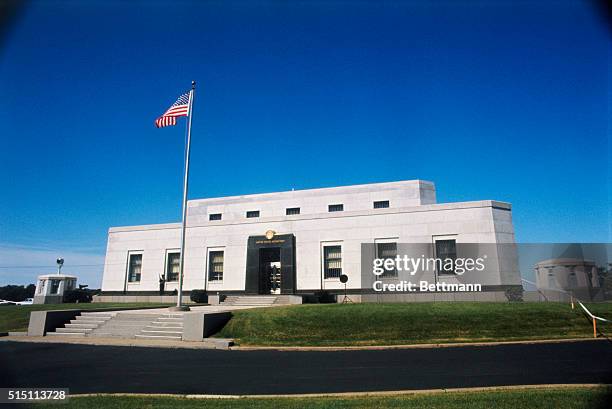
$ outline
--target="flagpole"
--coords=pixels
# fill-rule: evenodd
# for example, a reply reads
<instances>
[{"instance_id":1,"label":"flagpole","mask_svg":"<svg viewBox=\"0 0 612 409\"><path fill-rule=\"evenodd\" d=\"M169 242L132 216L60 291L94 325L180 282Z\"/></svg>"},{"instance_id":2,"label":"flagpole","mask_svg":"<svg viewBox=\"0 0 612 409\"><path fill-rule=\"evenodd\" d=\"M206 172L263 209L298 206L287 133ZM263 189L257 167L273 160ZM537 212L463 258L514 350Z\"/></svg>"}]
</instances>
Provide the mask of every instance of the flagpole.
<instances>
[{"instance_id":1,"label":"flagpole","mask_svg":"<svg viewBox=\"0 0 612 409\"><path fill-rule=\"evenodd\" d=\"M191 138L192 112L195 89L195 81L192 81L192 87L190 91L189 104L189 112L187 128L187 137L185 153L185 164L183 190L182 213L181 239L180 256L177 303L175 307L169 308L174 311L190 311L189 307L182 304L182 292L184 267L185 249L186 233L187 211L188 183L189 179L189 170L190 150Z\"/></svg>"}]
</instances>

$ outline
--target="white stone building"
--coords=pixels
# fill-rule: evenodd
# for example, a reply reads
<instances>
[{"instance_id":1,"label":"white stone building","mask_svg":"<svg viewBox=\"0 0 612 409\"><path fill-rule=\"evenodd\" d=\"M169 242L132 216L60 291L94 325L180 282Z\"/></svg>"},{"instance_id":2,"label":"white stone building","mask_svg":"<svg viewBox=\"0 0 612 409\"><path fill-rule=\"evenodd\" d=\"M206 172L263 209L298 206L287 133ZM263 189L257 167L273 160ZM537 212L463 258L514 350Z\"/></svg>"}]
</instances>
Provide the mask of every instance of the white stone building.
<instances>
[{"instance_id":1,"label":"white stone building","mask_svg":"<svg viewBox=\"0 0 612 409\"><path fill-rule=\"evenodd\" d=\"M188 204L184 282L183 290L205 289L210 294L222 293L271 294L310 294L323 290L339 292L343 287L339 280L339 274L349 275L348 289L353 293L367 293L361 275L361 243L431 243L443 242L452 248L457 243L496 243L515 244L510 204L491 200L437 204L434 184L424 180L407 181L192 200ZM102 286L103 296L154 296L159 293L159 277L165 274L165 292L176 290L180 240L180 223L161 224L110 228ZM521 285L515 254L491 254L487 271L469 278L482 284L485 293L502 293L507 288ZM450 279L433 273L428 279L433 282Z\"/></svg>"}]
</instances>

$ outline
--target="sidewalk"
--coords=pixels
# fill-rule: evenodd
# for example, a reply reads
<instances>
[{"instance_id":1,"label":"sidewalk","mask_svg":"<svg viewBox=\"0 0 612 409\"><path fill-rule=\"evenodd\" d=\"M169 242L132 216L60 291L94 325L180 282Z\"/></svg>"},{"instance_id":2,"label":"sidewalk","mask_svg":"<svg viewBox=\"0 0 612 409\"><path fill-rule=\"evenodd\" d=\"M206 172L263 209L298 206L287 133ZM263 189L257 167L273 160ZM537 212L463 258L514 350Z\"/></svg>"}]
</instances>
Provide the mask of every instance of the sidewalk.
<instances>
[{"instance_id":1,"label":"sidewalk","mask_svg":"<svg viewBox=\"0 0 612 409\"><path fill-rule=\"evenodd\" d=\"M71 344L128 347L148 347L159 348L182 349L228 349L227 344L231 340L219 338L208 338L204 341L193 342L178 340L137 339L125 338L105 338L89 337L79 338L55 336L54 337L38 336L8 336L4 337L0 337L0 342L24 342L54 344Z\"/></svg>"},{"instance_id":2,"label":"sidewalk","mask_svg":"<svg viewBox=\"0 0 612 409\"><path fill-rule=\"evenodd\" d=\"M143 309L130 309L114 311L82 311L89 314L114 315L118 313L143 314L171 314L176 315L193 312L221 312L256 308L258 307L248 306L214 305L201 305L199 306L190 306L190 311L170 311L168 307ZM276 306L275 304L270 307Z\"/></svg>"}]
</instances>

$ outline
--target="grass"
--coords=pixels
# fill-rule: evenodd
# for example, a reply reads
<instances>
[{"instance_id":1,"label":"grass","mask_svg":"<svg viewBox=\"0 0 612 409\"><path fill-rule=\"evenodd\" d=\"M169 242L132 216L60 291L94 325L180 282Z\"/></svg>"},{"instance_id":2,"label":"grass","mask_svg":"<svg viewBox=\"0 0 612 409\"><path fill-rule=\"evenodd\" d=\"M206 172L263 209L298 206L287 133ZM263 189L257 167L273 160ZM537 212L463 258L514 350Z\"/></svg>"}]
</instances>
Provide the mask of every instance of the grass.
<instances>
[{"instance_id":1,"label":"grass","mask_svg":"<svg viewBox=\"0 0 612 409\"><path fill-rule=\"evenodd\" d=\"M573 311L567 303L505 303L445 302L441 303L364 304L337 304L303 305L233 311L234 316L216 337L234 338L239 345L284 346L345 346L494 341L581 338L592 337L592 326L577 309ZM612 316L612 303L588 305L594 314L606 317ZM599 324L604 333L612 328L610 324Z\"/></svg>"},{"instance_id":2,"label":"grass","mask_svg":"<svg viewBox=\"0 0 612 409\"><path fill-rule=\"evenodd\" d=\"M4 306L0 307L0 332L17 331L26 331L29 323L30 312L35 311L75 309L79 309L86 310L90 309L119 308L132 307L136 308L145 307L152 307L156 306L163 307L170 304L134 303L80 303L78 304L41 304L21 306Z\"/></svg>"},{"instance_id":3,"label":"grass","mask_svg":"<svg viewBox=\"0 0 612 409\"><path fill-rule=\"evenodd\" d=\"M414 408L445 409L503 409L540 408L569 409L606 407L606 401L609 397L609 390L604 387L591 388L585 387L565 388L519 389L470 392L443 392L427 394L419 394L388 396L350 397L286 398L193 399L161 397L71 397L67 404L39 404L34 407L54 409L61 408L79 409L102 408L133 409L164 409L168 408L179 409L195 408L220 409L237 409L241 408L258 409L299 409L303 408L334 409Z\"/></svg>"}]
</instances>

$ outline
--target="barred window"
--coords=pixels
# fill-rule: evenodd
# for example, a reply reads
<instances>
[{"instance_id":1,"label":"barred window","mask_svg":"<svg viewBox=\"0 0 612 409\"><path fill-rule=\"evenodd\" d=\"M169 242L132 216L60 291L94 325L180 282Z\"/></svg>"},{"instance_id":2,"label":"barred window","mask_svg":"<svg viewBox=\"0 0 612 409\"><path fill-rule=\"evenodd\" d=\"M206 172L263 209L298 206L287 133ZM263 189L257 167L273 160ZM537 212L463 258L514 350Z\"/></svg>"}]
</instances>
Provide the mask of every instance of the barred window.
<instances>
[{"instance_id":1,"label":"barred window","mask_svg":"<svg viewBox=\"0 0 612 409\"><path fill-rule=\"evenodd\" d=\"M130 254L129 259L128 282L140 282L141 278L142 258L142 254Z\"/></svg>"},{"instance_id":2,"label":"barred window","mask_svg":"<svg viewBox=\"0 0 612 409\"><path fill-rule=\"evenodd\" d=\"M343 211L343 204L332 204L328 206L328 211L330 212L334 212Z\"/></svg>"},{"instance_id":3,"label":"barred window","mask_svg":"<svg viewBox=\"0 0 612 409\"><path fill-rule=\"evenodd\" d=\"M383 201L374 201L373 204L374 209L387 208L389 208L389 201L387 200Z\"/></svg>"},{"instance_id":4,"label":"barred window","mask_svg":"<svg viewBox=\"0 0 612 409\"><path fill-rule=\"evenodd\" d=\"M298 207L294 208L287 208L286 211L286 215L299 215L300 213L300 208Z\"/></svg>"},{"instance_id":5,"label":"barred window","mask_svg":"<svg viewBox=\"0 0 612 409\"><path fill-rule=\"evenodd\" d=\"M333 246L324 246L324 279L333 278L339 278L342 273L342 257L341 246L337 245Z\"/></svg>"},{"instance_id":6,"label":"barred window","mask_svg":"<svg viewBox=\"0 0 612 409\"><path fill-rule=\"evenodd\" d=\"M221 213L218 213L214 214L209 214L209 220L212 221L217 221L222 219L222 215Z\"/></svg>"},{"instance_id":7,"label":"barred window","mask_svg":"<svg viewBox=\"0 0 612 409\"><path fill-rule=\"evenodd\" d=\"M445 274L455 274L454 268L455 266L455 261L457 257L456 244L456 240L436 240L435 243L436 257L441 260L442 268L438 268L438 274L442 275ZM446 262L447 258L452 260L452 269L446 269L443 267L447 264Z\"/></svg>"},{"instance_id":8,"label":"barred window","mask_svg":"<svg viewBox=\"0 0 612 409\"><path fill-rule=\"evenodd\" d=\"M211 251L209 254L209 281L219 281L223 280L224 260L224 251Z\"/></svg>"},{"instance_id":9,"label":"barred window","mask_svg":"<svg viewBox=\"0 0 612 409\"><path fill-rule=\"evenodd\" d=\"M166 281L178 281L179 272L180 268L180 253L168 253L167 257L166 270Z\"/></svg>"},{"instance_id":10,"label":"barred window","mask_svg":"<svg viewBox=\"0 0 612 409\"><path fill-rule=\"evenodd\" d=\"M258 218L260 215L260 211L258 210L254 211L247 211L246 213L246 217L249 218Z\"/></svg>"},{"instance_id":11,"label":"barred window","mask_svg":"<svg viewBox=\"0 0 612 409\"><path fill-rule=\"evenodd\" d=\"M397 253L397 243L376 243L376 258L385 260L387 259L391 259L395 260ZM379 277L397 277L398 273L396 269L394 263L394 269L390 270L385 269L383 273Z\"/></svg>"}]
</instances>

